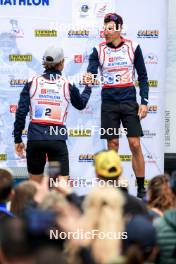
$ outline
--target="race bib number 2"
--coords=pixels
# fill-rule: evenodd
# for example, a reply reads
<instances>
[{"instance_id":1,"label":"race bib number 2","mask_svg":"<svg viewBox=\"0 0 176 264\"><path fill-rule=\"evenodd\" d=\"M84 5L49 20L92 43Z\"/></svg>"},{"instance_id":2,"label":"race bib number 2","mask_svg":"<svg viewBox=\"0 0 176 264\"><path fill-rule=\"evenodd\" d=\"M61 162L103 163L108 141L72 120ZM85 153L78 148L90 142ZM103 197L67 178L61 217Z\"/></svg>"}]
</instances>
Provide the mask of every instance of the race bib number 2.
<instances>
[{"instance_id":1,"label":"race bib number 2","mask_svg":"<svg viewBox=\"0 0 176 264\"><path fill-rule=\"evenodd\" d=\"M59 120L61 117L61 109L59 109L57 105L57 107L51 106L53 107L39 106L35 106L35 118L40 119L38 118L45 119L55 119Z\"/></svg>"}]
</instances>

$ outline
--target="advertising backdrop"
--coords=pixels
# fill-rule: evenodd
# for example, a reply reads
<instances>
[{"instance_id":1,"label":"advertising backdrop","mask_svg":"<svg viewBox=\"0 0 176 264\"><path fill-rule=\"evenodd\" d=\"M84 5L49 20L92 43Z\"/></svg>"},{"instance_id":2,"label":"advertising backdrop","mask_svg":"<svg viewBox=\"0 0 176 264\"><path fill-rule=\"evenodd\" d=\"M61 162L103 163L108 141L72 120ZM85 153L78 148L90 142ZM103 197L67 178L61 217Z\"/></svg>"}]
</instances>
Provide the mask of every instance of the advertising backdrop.
<instances>
[{"instance_id":1,"label":"advertising backdrop","mask_svg":"<svg viewBox=\"0 0 176 264\"><path fill-rule=\"evenodd\" d=\"M43 70L41 64L44 51L50 44L55 44L64 48L65 56L65 66L63 74L76 83L82 92L83 87L79 83L81 74L85 72L87 68L89 55L93 47L103 41L103 16L109 12L117 12L124 18L123 36L137 41L142 49L148 73L150 90L149 95L149 112L147 118L142 121L144 136L141 140L146 166L146 180L163 172L164 162L164 100L167 32L167 0L161 0L111 0L107 1L101 0L67 0L0 0L0 19L1 23L0 34L0 155L0 167L10 167L17 174L23 173L26 166L26 160L18 157L14 152L13 125L20 93L26 81L36 74L41 74ZM106 142L100 139L99 133L100 121L101 86L97 84L93 87L93 91L87 107L81 112L70 106L67 124L69 135L68 143L70 163L70 177L76 179L84 179L84 184L78 184L76 190L81 194L87 192L91 186L94 176L94 170L92 163L94 153L106 148ZM120 148L119 153L123 162L124 170L123 175L129 179L131 192L136 194L135 179L131 164L131 153L125 136L121 136L120 141ZM23 139L26 143L29 115L23 133ZM140 89L136 80L137 95ZM138 95L138 103L140 99Z\"/></svg>"}]
</instances>

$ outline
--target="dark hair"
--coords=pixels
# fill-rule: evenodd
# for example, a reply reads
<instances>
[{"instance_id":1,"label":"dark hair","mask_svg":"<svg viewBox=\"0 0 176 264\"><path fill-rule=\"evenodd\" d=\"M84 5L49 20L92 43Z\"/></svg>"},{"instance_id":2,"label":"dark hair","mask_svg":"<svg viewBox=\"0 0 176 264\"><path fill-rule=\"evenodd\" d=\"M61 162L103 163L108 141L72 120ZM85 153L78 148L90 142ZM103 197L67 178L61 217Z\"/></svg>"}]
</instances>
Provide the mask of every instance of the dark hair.
<instances>
[{"instance_id":1,"label":"dark hair","mask_svg":"<svg viewBox=\"0 0 176 264\"><path fill-rule=\"evenodd\" d=\"M21 219L17 218L13 218L6 221L3 225L1 232L1 249L4 256L8 261L16 260L20 260L24 258L29 255L29 246L27 238L26 229L24 223Z\"/></svg>"},{"instance_id":2,"label":"dark hair","mask_svg":"<svg viewBox=\"0 0 176 264\"><path fill-rule=\"evenodd\" d=\"M147 262L145 261L149 261L152 255L154 247L149 248L148 250L144 250L139 244L135 243L131 244L127 250L126 249L125 256L126 256L125 263L123 264L143 264Z\"/></svg>"},{"instance_id":3,"label":"dark hair","mask_svg":"<svg viewBox=\"0 0 176 264\"><path fill-rule=\"evenodd\" d=\"M58 68L58 64L59 65L63 62L61 61L58 63L50 63L43 61L42 64L45 70L55 70ZM49 62L49 59L48 60Z\"/></svg>"},{"instance_id":4,"label":"dark hair","mask_svg":"<svg viewBox=\"0 0 176 264\"><path fill-rule=\"evenodd\" d=\"M15 190L14 190L15 192L12 198L11 205L11 212L18 216L22 216L20 215L23 214L24 209L34 200L34 195L35 195L37 191L37 186L36 188L35 182L29 181L25 181L16 186Z\"/></svg>"},{"instance_id":5,"label":"dark hair","mask_svg":"<svg viewBox=\"0 0 176 264\"><path fill-rule=\"evenodd\" d=\"M59 64L51 63L43 62L42 64L44 68L44 69L49 70L56 70L56 69L58 65Z\"/></svg>"},{"instance_id":6,"label":"dark hair","mask_svg":"<svg viewBox=\"0 0 176 264\"><path fill-rule=\"evenodd\" d=\"M115 13L109 13L105 15L104 19L104 23L107 23L111 21L114 21L116 25L116 28L118 28L120 24L122 27L123 23L123 20L121 16Z\"/></svg>"},{"instance_id":7,"label":"dark hair","mask_svg":"<svg viewBox=\"0 0 176 264\"><path fill-rule=\"evenodd\" d=\"M63 253L60 249L55 246L56 247L50 245L42 247L40 250L39 249L35 255L36 264L46 264L50 263L55 264L66 264L66 259L64 257Z\"/></svg>"},{"instance_id":8,"label":"dark hair","mask_svg":"<svg viewBox=\"0 0 176 264\"><path fill-rule=\"evenodd\" d=\"M10 172L4 169L0 169L0 200L1 202L5 202L8 198L11 192L13 185L13 178Z\"/></svg>"}]
</instances>

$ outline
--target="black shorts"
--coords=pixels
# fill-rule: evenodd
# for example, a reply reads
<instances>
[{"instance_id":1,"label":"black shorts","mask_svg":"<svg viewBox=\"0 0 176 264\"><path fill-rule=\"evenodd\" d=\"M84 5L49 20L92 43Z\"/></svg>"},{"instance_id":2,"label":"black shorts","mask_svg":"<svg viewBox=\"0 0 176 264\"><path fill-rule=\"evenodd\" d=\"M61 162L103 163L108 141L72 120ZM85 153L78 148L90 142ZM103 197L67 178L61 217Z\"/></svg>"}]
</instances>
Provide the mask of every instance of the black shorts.
<instances>
[{"instance_id":1,"label":"black shorts","mask_svg":"<svg viewBox=\"0 0 176 264\"><path fill-rule=\"evenodd\" d=\"M139 106L137 102L126 102L124 103L111 104L109 103L102 103L101 110L101 138L104 139L108 139L119 138L120 128L121 123L122 123L124 130L125 128L124 132L127 132L127 137L139 137L143 136L143 133L140 121L138 114L138 110Z\"/></svg>"},{"instance_id":2,"label":"black shorts","mask_svg":"<svg viewBox=\"0 0 176 264\"><path fill-rule=\"evenodd\" d=\"M61 175L65 176L69 175L69 164L68 151L67 146L65 141L60 140L56 140L54 141L28 141L27 144L27 151L26 149L27 157L27 164L28 172L35 175L43 173L46 162L46 154L48 158L48 161L59 161L61 164Z\"/></svg>"}]
</instances>

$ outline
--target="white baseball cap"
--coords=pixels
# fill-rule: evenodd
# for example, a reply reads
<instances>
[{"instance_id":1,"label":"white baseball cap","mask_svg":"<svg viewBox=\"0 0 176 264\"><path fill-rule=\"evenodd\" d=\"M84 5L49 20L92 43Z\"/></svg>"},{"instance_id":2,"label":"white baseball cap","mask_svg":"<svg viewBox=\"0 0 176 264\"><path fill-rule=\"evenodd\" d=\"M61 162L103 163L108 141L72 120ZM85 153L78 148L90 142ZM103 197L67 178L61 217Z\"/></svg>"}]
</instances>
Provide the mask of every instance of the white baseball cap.
<instances>
[{"instance_id":1,"label":"white baseball cap","mask_svg":"<svg viewBox=\"0 0 176 264\"><path fill-rule=\"evenodd\" d=\"M63 60L64 58L64 54L63 49L55 46L49 46L45 52L43 57L43 61L49 64L56 64Z\"/></svg>"}]
</instances>

